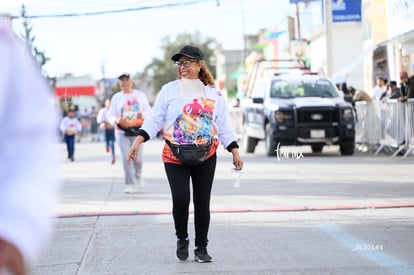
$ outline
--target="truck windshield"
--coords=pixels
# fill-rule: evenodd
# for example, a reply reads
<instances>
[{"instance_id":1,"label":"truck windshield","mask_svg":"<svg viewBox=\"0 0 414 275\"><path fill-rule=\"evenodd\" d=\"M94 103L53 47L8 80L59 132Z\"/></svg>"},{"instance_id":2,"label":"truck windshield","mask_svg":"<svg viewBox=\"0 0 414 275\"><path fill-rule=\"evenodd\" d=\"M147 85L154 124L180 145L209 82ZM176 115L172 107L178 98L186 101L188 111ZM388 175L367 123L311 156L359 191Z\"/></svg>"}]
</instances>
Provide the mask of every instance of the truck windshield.
<instances>
[{"instance_id":1,"label":"truck windshield","mask_svg":"<svg viewBox=\"0 0 414 275\"><path fill-rule=\"evenodd\" d=\"M298 80L274 80L272 83L270 98L282 98L286 99L300 97L312 97L333 98L339 96L336 89L332 83L325 79L319 79L305 80L302 79Z\"/></svg>"}]
</instances>

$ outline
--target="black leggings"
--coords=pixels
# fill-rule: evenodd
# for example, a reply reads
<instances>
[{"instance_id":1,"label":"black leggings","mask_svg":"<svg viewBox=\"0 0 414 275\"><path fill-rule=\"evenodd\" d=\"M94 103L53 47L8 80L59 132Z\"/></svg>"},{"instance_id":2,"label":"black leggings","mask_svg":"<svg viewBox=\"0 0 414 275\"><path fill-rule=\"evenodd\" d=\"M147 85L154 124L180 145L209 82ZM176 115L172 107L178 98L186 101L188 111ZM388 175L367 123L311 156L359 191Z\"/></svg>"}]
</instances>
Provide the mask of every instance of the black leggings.
<instances>
[{"instance_id":1,"label":"black leggings","mask_svg":"<svg viewBox=\"0 0 414 275\"><path fill-rule=\"evenodd\" d=\"M176 235L178 239L184 239L188 237L188 225L190 198L190 177L192 182L194 211L195 239L195 247L206 247L208 242L208 233L210 221L210 202L211 192L215 171L217 158L216 153L202 164L197 166L181 165L169 163L164 163L165 169L171 190L173 207L172 211L175 225Z\"/></svg>"}]
</instances>

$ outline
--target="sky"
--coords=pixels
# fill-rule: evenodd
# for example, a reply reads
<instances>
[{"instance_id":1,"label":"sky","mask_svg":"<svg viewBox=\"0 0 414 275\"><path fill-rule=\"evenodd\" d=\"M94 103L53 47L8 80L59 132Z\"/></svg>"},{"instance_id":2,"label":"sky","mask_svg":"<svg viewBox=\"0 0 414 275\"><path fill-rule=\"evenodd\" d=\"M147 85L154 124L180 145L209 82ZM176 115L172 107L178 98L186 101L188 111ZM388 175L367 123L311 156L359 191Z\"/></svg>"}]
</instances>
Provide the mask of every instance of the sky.
<instances>
[{"instance_id":1,"label":"sky","mask_svg":"<svg viewBox=\"0 0 414 275\"><path fill-rule=\"evenodd\" d=\"M37 16L30 20L35 40L34 44L50 58L44 69L49 76L62 76L68 72L76 76L89 75L96 79L103 78L102 68L104 68L106 78L115 77L123 72L139 73L154 58L162 58L161 40L167 36L174 42L177 35L185 33L193 34L199 30L202 39L209 37L215 38L225 50L243 50L243 34L255 34L261 29L272 29L287 16L295 16L295 6L287 0L134 0L25 0L26 12L27 16ZM14 16L20 16L22 0L0 0L0 14L10 14ZM17 33L21 32L22 20L17 18L12 21L12 25ZM107 12L116 10L131 10L127 12L105 13L97 15L86 16L87 13ZM56 15L71 15L74 14L83 14L83 16L66 16L52 17Z\"/></svg>"}]
</instances>

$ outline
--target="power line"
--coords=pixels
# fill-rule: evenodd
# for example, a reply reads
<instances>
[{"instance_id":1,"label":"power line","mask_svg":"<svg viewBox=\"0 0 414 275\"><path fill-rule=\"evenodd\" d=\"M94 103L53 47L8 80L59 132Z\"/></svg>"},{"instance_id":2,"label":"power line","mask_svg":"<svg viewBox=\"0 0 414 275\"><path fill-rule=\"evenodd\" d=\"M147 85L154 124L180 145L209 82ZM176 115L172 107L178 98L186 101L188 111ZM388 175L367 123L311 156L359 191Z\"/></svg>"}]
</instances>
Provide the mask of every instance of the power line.
<instances>
[{"instance_id":1,"label":"power line","mask_svg":"<svg viewBox=\"0 0 414 275\"><path fill-rule=\"evenodd\" d=\"M25 18L29 19L50 18L73 17L90 16L94 16L106 14L122 13L138 11L154 9L165 8L171 8L181 6L188 6L210 1L214 0L198 0L196 1L192 1L183 3L179 2L180 3L163 4L152 6L147 6L131 8L112 10L103 11L89 12L68 13L62 14L37 15L26 15ZM12 16L13 19L22 18L21 14L20 16ZM218 6L220 1L216 1Z\"/></svg>"}]
</instances>

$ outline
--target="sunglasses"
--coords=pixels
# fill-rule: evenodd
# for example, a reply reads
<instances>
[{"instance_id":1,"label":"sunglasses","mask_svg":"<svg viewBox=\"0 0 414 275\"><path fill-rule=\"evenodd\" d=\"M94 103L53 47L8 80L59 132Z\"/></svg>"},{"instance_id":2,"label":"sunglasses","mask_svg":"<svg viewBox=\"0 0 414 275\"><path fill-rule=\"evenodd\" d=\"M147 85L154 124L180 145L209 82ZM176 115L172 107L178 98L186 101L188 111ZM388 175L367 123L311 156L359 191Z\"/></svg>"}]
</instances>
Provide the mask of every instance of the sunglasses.
<instances>
[{"instance_id":1,"label":"sunglasses","mask_svg":"<svg viewBox=\"0 0 414 275\"><path fill-rule=\"evenodd\" d=\"M191 63L196 62L198 61L192 60L187 60L185 61L174 61L173 63L173 67L175 68L179 68L177 67L183 66L187 68L190 67Z\"/></svg>"}]
</instances>

